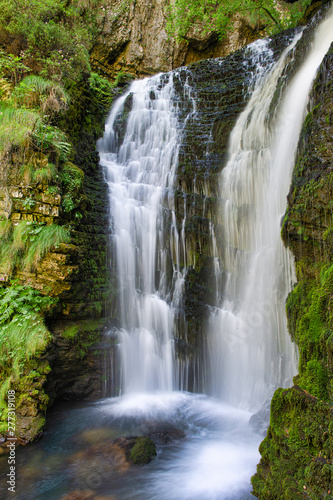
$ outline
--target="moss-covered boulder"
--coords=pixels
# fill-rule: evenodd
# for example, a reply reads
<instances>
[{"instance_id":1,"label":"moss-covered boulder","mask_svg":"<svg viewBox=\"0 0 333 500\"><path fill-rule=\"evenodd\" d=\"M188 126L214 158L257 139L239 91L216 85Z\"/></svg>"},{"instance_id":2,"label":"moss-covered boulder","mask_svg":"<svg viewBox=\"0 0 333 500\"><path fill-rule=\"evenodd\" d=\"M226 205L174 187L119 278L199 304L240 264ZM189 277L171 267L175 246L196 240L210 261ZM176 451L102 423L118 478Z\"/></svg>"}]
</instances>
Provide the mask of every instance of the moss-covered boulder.
<instances>
[{"instance_id":1,"label":"moss-covered boulder","mask_svg":"<svg viewBox=\"0 0 333 500\"><path fill-rule=\"evenodd\" d=\"M270 500L323 499L327 500L332 498L333 476L333 406L314 397L297 386L290 389L280 389L275 392L271 406L271 418L267 436L260 446L259 450L262 456L257 472L252 481L255 496L260 499Z\"/></svg>"},{"instance_id":2,"label":"moss-covered boulder","mask_svg":"<svg viewBox=\"0 0 333 500\"><path fill-rule=\"evenodd\" d=\"M156 455L157 453L155 444L149 437L145 436L140 436L142 437L135 438L135 443L130 452L130 459L133 464L140 465L148 464Z\"/></svg>"}]
</instances>

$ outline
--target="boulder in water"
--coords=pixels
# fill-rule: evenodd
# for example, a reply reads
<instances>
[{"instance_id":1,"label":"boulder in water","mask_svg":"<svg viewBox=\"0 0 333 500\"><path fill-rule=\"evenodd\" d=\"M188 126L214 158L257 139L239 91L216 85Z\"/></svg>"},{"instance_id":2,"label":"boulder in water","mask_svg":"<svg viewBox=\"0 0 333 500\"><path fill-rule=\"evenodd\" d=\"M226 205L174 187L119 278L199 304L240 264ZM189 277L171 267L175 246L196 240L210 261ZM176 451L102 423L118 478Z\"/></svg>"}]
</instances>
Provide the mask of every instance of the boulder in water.
<instances>
[{"instance_id":1,"label":"boulder in water","mask_svg":"<svg viewBox=\"0 0 333 500\"><path fill-rule=\"evenodd\" d=\"M149 463L156 455L157 453L155 444L149 437L145 436L140 436L142 437L135 438L136 441L134 445L131 449L130 456L130 461L135 464L142 465Z\"/></svg>"}]
</instances>

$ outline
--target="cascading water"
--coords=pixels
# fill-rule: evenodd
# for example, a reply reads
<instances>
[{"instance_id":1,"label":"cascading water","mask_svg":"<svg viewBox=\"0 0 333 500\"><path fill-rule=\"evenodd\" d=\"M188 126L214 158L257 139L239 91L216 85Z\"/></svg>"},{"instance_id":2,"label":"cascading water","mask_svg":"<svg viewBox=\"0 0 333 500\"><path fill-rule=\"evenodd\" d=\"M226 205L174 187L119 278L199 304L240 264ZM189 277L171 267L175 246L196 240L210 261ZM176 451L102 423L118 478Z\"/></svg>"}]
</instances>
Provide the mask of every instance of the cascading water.
<instances>
[{"instance_id":1,"label":"cascading water","mask_svg":"<svg viewBox=\"0 0 333 500\"><path fill-rule=\"evenodd\" d=\"M331 15L321 25L316 33L310 54L285 93L276 113L270 108L277 84L297 39L288 48L268 76L259 82L246 108L239 118L230 138L229 159L221 174L221 194L222 200L221 217L224 228L225 247L221 259L228 273L228 279L222 306L214 311L211 320L211 331L214 332L212 345L214 393L231 404L251 410L257 409L271 396L276 387L289 385L296 371L294 351L288 335L285 312L285 301L294 279L292 256L282 243L280 235L281 221L284 213L298 139L305 114L310 89L317 70L333 39L333 20Z\"/></svg>"},{"instance_id":2,"label":"cascading water","mask_svg":"<svg viewBox=\"0 0 333 500\"><path fill-rule=\"evenodd\" d=\"M173 100L173 78L163 75L133 83L128 91L117 103L109 117L104 137L98 144L102 164L105 168L110 188L111 209L117 268L120 318L121 322L120 347L122 362L122 387L124 391L173 390L175 381L174 366L173 331L176 311L181 297L184 278L180 270L180 246L185 247L184 234L179 235L173 208L173 188L178 156L179 136L181 130ZM116 130L118 117L128 99L132 101L126 125L126 132L120 147ZM173 266L172 278L167 275L170 262Z\"/></svg>"},{"instance_id":3,"label":"cascading water","mask_svg":"<svg viewBox=\"0 0 333 500\"><path fill-rule=\"evenodd\" d=\"M186 260L185 222L177 221L173 205L173 194L179 146L183 131L171 74L133 83L126 94L117 101L110 114L104 138L99 143L101 161L105 168L110 188L111 212L118 276L122 363L122 387L126 395L55 412L44 438L17 457L17 470L26 471L17 483L17 497L21 500L56 500L79 490L95 496L139 500L248 500L251 496L250 478L259 459L258 446L262 438L249 425L251 413L239 407L254 408L260 405L277 384L285 384L294 372L292 347L287 339L283 303L293 278L291 259L280 243L280 225L299 133L304 116L310 88L318 67L333 38L333 11L321 24L305 61L281 96L276 112L272 113L271 101L278 79L292 54L292 45L276 65L257 68L255 89L248 105L240 117L231 137L229 160L221 175L221 193L223 200L220 216L225 245L219 250L219 233L210 225L212 258L217 282L223 273L221 261L228 277L222 301L217 283L217 306L209 322L215 339L211 346L213 394L220 399L170 390L187 384L185 375L178 377L173 342L184 293L185 265L195 265ZM132 468L122 461L114 438L148 434L158 443L158 457L146 467ZM264 42L260 42L254 46L260 57L269 52ZM190 103L188 113L196 113L190 88L184 90Z\"/></svg>"}]
</instances>

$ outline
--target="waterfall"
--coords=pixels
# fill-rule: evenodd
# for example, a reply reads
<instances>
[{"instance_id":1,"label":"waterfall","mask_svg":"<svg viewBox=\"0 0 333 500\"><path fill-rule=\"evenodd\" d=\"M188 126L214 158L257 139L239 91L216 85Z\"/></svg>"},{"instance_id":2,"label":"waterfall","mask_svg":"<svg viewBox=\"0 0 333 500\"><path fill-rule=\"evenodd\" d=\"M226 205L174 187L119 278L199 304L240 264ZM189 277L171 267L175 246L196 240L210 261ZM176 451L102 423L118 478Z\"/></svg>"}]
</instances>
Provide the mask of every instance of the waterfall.
<instances>
[{"instance_id":1,"label":"waterfall","mask_svg":"<svg viewBox=\"0 0 333 500\"><path fill-rule=\"evenodd\" d=\"M213 393L233 405L252 410L258 408L270 397L278 386L289 386L296 371L295 352L288 335L285 311L285 301L295 279L292 254L283 246L280 235L281 223L286 207L286 203L300 130L305 116L309 92L317 70L333 39L333 18L332 15L318 27L309 55L284 93L280 102L272 103L279 79L291 58L298 36L283 54L270 73L259 80L246 108L239 118L230 138L229 159L220 176L221 202L220 216L224 231L224 245L221 258L228 277L222 305L213 311L210 322L212 337L211 345Z\"/></svg>"},{"instance_id":2,"label":"waterfall","mask_svg":"<svg viewBox=\"0 0 333 500\"><path fill-rule=\"evenodd\" d=\"M184 279L180 263L180 247L185 246L184 235L178 234L176 219L173 208L173 188L178 156L179 138L181 127L177 119L177 107L173 97L174 92L172 75L158 75L152 78L133 82L126 94L117 101L108 119L104 136L98 143L101 161L105 169L110 190L110 199L118 283L119 307L121 330L119 335L122 370L121 391L140 392L155 390L172 390L174 386L174 347L173 343L175 318L182 291Z\"/></svg>"},{"instance_id":3,"label":"waterfall","mask_svg":"<svg viewBox=\"0 0 333 500\"><path fill-rule=\"evenodd\" d=\"M295 352L287 333L284 305L287 294L295 280L293 260L281 242L280 233L300 129L305 116L310 89L319 66L333 39L333 9L317 29L311 46L306 37L312 33L313 26L281 53L291 39L291 32L274 41L259 41L224 60L211 61L132 83L124 95L115 102L107 121L104 137L97 144L109 187L113 264L117 273L118 315L109 335L118 346L101 359L109 376L105 383L105 394L114 396L91 402L78 401L53 408L45 437L16 456L20 475L15 496L21 500L72 498L87 494L96 498L113 498L137 500L248 500L252 498L250 480L260 459L258 448L262 440L260 415L252 415L271 395L277 385L289 385L295 370ZM189 307L207 315L194 333L186 315L186 300L191 292L191 275L200 279L208 268L206 284L211 293ZM157 456L146 466L131 465L126 457L135 436L148 436L157 444ZM226 150L216 147L216 137L222 138L236 121L229 143L229 152L221 173L217 169ZM281 478L288 490L311 495L311 486L296 478L298 484L289 488L291 476ZM4 455L0 469L1 476L0 497L7 496L8 462ZM197 252L193 252L193 242L204 226L205 237ZM208 386L207 366L211 363L209 395L194 393ZM199 332L209 340L199 339L204 352L197 354L195 343ZM190 225L199 214L202 225ZM201 255L209 261L209 267L201 264ZM182 185L181 168L188 174ZM299 57L305 58L303 64L297 68ZM245 76L238 79L234 74L244 72ZM249 86L242 91L244 79ZM217 91L223 96L217 103ZM81 375L74 385L81 385ZM264 486L269 488L269 476Z\"/></svg>"},{"instance_id":4,"label":"waterfall","mask_svg":"<svg viewBox=\"0 0 333 500\"><path fill-rule=\"evenodd\" d=\"M186 238L187 204L185 192L182 220L176 212L174 199L179 152L187 125L193 124L198 116L193 83L177 77L177 71L134 82L123 96L116 101L108 119L104 136L97 144L109 187L115 264L117 271L119 329L118 336L121 362L120 393L195 389L205 386L210 393L231 404L249 410L255 410L271 397L276 387L290 385L296 370L296 353L286 329L285 300L295 280L294 266L291 254L282 244L280 232L300 128L305 115L309 91L317 69L331 42L331 17L320 25L308 57L286 90L281 84L301 34L297 35L275 64L272 51L266 41L257 41L248 48L254 68L247 90L251 95L232 132L229 143L229 157L220 175L220 209L216 220L209 223L210 245L215 273L216 306L212 310L208 326L208 362L211 366L210 382L199 380L206 377L207 370L195 353L187 357L186 350L178 356L175 347L178 338L186 339L186 324L182 311L187 270L196 265L195 257ZM278 84L282 89L278 98L276 91ZM214 227L219 222L218 238ZM191 70L180 69L188 76Z\"/></svg>"}]
</instances>

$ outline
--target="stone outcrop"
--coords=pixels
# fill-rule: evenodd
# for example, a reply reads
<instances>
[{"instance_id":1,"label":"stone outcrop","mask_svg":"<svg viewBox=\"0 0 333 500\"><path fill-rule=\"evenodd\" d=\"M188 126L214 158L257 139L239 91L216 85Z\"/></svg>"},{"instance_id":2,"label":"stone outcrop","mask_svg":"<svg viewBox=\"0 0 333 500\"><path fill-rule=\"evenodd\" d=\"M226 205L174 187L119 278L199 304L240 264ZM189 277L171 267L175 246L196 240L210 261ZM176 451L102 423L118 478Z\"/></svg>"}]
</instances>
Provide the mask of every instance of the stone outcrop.
<instances>
[{"instance_id":1,"label":"stone outcrop","mask_svg":"<svg viewBox=\"0 0 333 500\"><path fill-rule=\"evenodd\" d=\"M166 72L183 65L204 59L225 56L249 43L259 37L260 33L249 25L241 18L235 18L233 31L221 41L216 30L207 31L199 24L189 30L185 40L178 41L167 33L168 11L168 6L165 0L157 0L153 2L146 0L138 0L134 2L125 2L121 0L110 0L99 15L102 31L91 52L91 61L92 67L109 78L114 78L119 71L131 73L139 77L150 75L160 72Z\"/></svg>"},{"instance_id":2,"label":"stone outcrop","mask_svg":"<svg viewBox=\"0 0 333 500\"><path fill-rule=\"evenodd\" d=\"M188 114L179 153L179 162L175 184L175 207L179 233L184 218L186 256L181 250L182 264L188 268L185 278L183 313L179 320L178 333L179 331L178 347L180 357L186 356L193 361L193 373L189 376L200 380L198 390L209 390L203 376L198 377L195 371L200 363L204 363L207 335L207 320L210 313L210 306L216 306L216 295L222 296L226 277L223 272L219 280L218 289L215 275L212 227L214 228L217 245L222 249L224 229L219 219L220 191L219 181L220 173L227 160L229 136L239 115L249 100L248 86L255 68L255 55L248 46L223 59L201 61L172 72L180 114L180 121L184 120ZM294 32L288 31L269 40L269 46L273 54L272 61L276 60L293 37ZM193 104L190 97L184 95L184 83L190 88L189 93L195 100L197 110L193 113ZM201 366L201 373L206 370ZM190 381L189 389L193 389ZM222 262L219 269L223 268Z\"/></svg>"}]
</instances>

